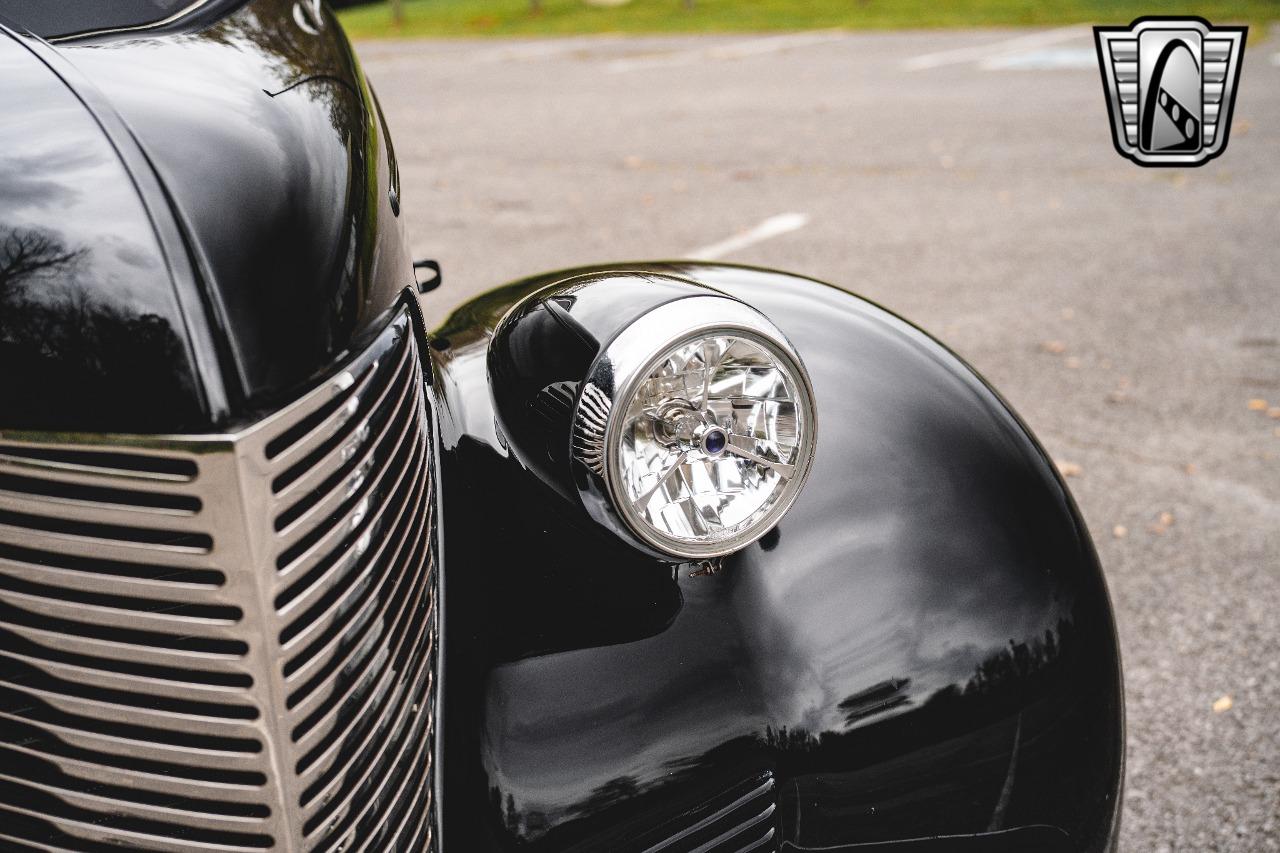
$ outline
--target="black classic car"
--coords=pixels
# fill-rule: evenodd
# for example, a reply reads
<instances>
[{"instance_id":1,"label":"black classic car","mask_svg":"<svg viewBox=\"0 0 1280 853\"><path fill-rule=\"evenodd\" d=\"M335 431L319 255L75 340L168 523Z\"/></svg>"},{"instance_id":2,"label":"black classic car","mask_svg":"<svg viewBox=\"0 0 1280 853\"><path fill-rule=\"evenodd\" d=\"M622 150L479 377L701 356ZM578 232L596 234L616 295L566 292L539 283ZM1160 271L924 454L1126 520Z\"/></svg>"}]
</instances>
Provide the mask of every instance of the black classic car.
<instances>
[{"instance_id":1,"label":"black classic car","mask_svg":"<svg viewBox=\"0 0 1280 853\"><path fill-rule=\"evenodd\" d=\"M838 287L777 271L695 262L628 263L544 274L498 288L458 307L438 330L424 329L421 306L439 280L406 252L399 170L379 102L331 12L317 3L282 0L137 0L109 3L2 1L0 164L0 849L28 851L616 851L626 853L1104 851L1115 845L1123 771L1123 702L1116 634L1102 572L1083 522L1053 465L1017 416L973 370L918 328Z\"/></svg>"}]
</instances>

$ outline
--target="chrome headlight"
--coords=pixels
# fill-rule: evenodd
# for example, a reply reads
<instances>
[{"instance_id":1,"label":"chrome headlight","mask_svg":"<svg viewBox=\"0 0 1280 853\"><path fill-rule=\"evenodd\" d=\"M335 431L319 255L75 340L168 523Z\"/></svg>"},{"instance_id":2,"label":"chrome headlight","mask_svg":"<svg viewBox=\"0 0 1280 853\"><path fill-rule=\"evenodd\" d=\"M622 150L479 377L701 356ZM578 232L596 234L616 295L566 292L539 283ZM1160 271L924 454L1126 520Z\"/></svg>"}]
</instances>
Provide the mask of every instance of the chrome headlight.
<instances>
[{"instance_id":1,"label":"chrome headlight","mask_svg":"<svg viewBox=\"0 0 1280 853\"><path fill-rule=\"evenodd\" d=\"M700 293L662 304L635 319L602 348L578 394L573 422L573 455L603 483L603 489L584 488L584 503L607 525L615 514L642 543L662 553L683 558L708 558L733 552L767 534L794 502L806 478L814 452L816 418L812 388L801 360L783 334L759 312L728 296L699 287Z\"/></svg>"}]
</instances>

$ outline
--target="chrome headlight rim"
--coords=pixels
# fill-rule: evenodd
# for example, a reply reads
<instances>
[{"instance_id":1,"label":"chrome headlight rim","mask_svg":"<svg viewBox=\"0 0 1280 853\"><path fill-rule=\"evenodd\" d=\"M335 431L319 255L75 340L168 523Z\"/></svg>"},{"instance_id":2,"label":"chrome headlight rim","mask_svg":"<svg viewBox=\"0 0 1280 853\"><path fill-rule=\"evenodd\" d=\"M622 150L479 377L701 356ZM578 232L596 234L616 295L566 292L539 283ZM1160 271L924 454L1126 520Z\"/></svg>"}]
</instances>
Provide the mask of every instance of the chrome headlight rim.
<instances>
[{"instance_id":1,"label":"chrome headlight rim","mask_svg":"<svg viewBox=\"0 0 1280 853\"><path fill-rule=\"evenodd\" d=\"M799 496L812 467L818 428L814 391L801 357L783 333L764 314L743 302L700 285L705 292L658 305L622 330L598 355L576 398L572 455L589 471L578 481L585 507L595 520L664 559L695 560L718 558L740 551L774 529ZM722 539L700 542L665 536L639 516L619 479L619 436L628 407L642 381L676 349L691 342L719 335L743 338L761 347L782 366L800 396L796 403L799 426L795 469L768 510L743 530Z\"/></svg>"}]
</instances>

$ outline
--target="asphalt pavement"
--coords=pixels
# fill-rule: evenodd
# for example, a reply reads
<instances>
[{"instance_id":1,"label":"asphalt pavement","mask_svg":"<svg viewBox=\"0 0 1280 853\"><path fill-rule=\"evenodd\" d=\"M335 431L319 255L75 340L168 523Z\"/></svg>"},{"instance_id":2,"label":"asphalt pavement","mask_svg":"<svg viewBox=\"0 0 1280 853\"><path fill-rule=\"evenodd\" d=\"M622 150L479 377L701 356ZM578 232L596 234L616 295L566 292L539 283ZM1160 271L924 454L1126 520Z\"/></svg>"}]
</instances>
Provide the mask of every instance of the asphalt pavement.
<instances>
[{"instance_id":1,"label":"asphalt pavement","mask_svg":"<svg viewBox=\"0 0 1280 853\"><path fill-rule=\"evenodd\" d=\"M762 36L383 42L358 47L387 112L402 170L404 208L415 253L441 261L445 282L427 307L433 321L471 295L525 274L598 261L705 256L793 270L831 281L873 299L931 331L976 366L1026 419L1064 471L1100 550L1117 612L1127 683L1129 749L1123 851L1280 851L1280 37L1249 45L1227 153L1200 169L1141 169L1114 152L1090 33L1075 29L863 34L828 32Z\"/></svg>"}]
</instances>

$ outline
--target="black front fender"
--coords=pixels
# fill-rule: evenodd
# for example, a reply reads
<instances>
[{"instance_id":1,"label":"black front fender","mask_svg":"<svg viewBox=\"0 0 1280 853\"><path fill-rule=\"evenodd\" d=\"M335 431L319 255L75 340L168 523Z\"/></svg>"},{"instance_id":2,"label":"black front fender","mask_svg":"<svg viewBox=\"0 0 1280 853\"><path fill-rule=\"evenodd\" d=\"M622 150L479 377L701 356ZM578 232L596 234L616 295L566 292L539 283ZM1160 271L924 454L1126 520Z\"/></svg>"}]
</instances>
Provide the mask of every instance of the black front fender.
<instances>
[{"instance_id":1,"label":"black front fender","mask_svg":"<svg viewBox=\"0 0 1280 853\"><path fill-rule=\"evenodd\" d=\"M887 841L921 840L898 850L1105 849L1115 833L1123 765L1123 703L1116 633L1101 569L1077 509L1045 453L1005 403L962 361L921 331L873 304L824 283L776 272L724 265L677 263L613 266L678 274L726 292L764 311L793 342L811 373L821 424L813 472L797 503L776 529L710 574L654 561L593 526L580 510L518 461L496 421L486 361L488 339L502 316L529 293L582 270L550 274L495 290L458 309L431 340L442 453L444 654L437 784L442 850L640 851L679 836L694 845L753 822L787 850L878 849Z\"/></svg>"}]
</instances>

